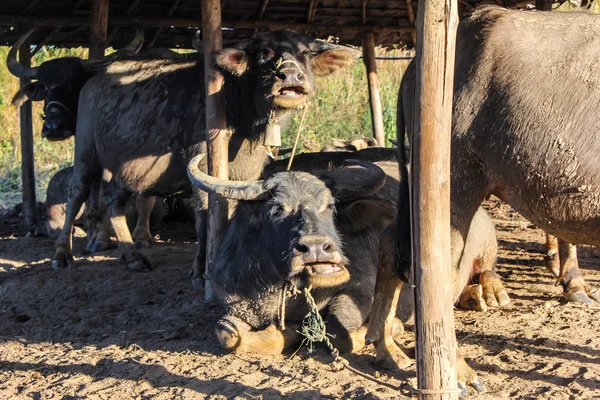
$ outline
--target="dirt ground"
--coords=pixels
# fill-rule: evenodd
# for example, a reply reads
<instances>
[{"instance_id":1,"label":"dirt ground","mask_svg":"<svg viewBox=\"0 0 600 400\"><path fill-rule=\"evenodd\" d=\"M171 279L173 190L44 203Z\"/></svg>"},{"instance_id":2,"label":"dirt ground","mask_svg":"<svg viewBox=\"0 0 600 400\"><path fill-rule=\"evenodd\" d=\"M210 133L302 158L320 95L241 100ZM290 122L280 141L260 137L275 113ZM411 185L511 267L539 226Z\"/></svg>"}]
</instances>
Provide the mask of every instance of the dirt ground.
<instances>
[{"instance_id":1,"label":"dirt ground","mask_svg":"<svg viewBox=\"0 0 600 400\"><path fill-rule=\"evenodd\" d=\"M147 253L159 267L153 272L142 274L128 271L119 262L117 249L95 256L80 256L85 241L81 236L73 240L78 269L55 272L48 266L54 243L49 239L25 237L15 213L5 212L0 216L0 399L67 399L188 398L293 399L340 398L386 399L403 397L400 392L358 376L346 369L338 371L329 364L331 358L323 348L310 355L304 348L293 357L262 358L224 354L214 339L213 327L221 312L218 306L207 304L193 291L187 274L196 250L192 224L168 224L158 231L159 240ZM499 273L503 278L513 301L509 306L484 313L455 311L459 343L467 361L479 374L490 392L471 398L558 399L600 398L600 305L567 304L561 300L561 288L554 286L552 276L543 268L541 250L544 232L532 227L507 206L488 203L496 220L500 242ZM346 356L352 366L394 387L406 380L416 384L414 367L404 372L379 371L374 364L374 348L370 346L357 355ZM582 245L579 250L580 264L589 283L600 287L599 251ZM412 343L412 333L407 333L406 344Z\"/></svg>"}]
</instances>

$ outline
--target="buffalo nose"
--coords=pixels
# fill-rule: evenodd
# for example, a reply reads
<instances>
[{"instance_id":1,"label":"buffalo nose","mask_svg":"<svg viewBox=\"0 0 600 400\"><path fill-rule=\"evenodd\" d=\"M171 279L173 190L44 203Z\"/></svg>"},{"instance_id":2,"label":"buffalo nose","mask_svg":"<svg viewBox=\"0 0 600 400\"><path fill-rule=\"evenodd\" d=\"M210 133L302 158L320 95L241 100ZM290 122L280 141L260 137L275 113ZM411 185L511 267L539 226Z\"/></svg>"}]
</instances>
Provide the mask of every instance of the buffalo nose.
<instances>
[{"instance_id":1,"label":"buffalo nose","mask_svg":"<svg viewBox=\"0 0 600 400\"><path fill-rule=\"evenodd\" d=\"M299 240L295 248L297 254L301 255L305 263L318 262L330 262L336 249L335 245L329 237L318 235L306 235Z\"/></svg>"},{"instance_id":2,"label":"buffalo nose","mask_svg":"<svg viewBox=\"0 0 600 400\"><path fill-rule=\"evenodd\" d=\"M284 68L280 71L284 86L302 86L305 82L305 75L301 70Z\"/></svg>"},{"instance_id":3,"label":"buffalo nose","mask_svg":"<svg viewBox=\"0 0 600 400\"><path fill-rule=\"evenodd\" d=\"M64 121L60 118L47 118L44 122L44 126L45 130L50 131L57 131L63 129L64 125Z\"/></svg>"}]
</instances>

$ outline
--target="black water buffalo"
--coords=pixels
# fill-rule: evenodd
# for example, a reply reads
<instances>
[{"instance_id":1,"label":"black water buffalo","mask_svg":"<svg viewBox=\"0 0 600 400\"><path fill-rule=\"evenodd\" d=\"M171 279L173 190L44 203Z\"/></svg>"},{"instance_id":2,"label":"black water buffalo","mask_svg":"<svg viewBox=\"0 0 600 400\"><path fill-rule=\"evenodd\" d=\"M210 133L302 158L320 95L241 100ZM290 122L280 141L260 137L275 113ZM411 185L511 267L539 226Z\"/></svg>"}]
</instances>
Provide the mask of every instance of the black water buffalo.
<instances>
[{"instance_id":1,"label":"black water buffalo","mask_svg":"<svg viewBox=\"0 0 600 400\"><path fill-rule=\"evenodd\" d=\"M47 61L36 67L26 67L19 63L16 58L19 49L36 29L32 28L19 39L10 50L7 59L8 70L15 76L19 78L26 78L36 80L21 88L14 96L12 102L17 107L27 100L36 101L44 101L44 110L42 132L42 137L52 141L57 140L63 140L75 134L75 129L77 120L79 96L83 87L88 80L99 73L104 72L108 65L119 59L126 58L135 54L141 49L144 40L143 29L138 28L135 36L130 43L118 51L100 60L87 60L76 57L66 57Z\"/></svg>"},{"instance_id":2,"label":"black water buffalo","mask_svg":"<svg viewBox=\"0 0 600 400\"><path fill-rule=\"evenodd\" d=\"M103 196L126 265L133 270L146 270L153 267L151 262L136 250L124 219L124 206L132 193L163 196L186 190L191 186L185 172L188 159L205 151L205 90L203 57L197 53L167 57L136 56L111 62L103 72L89 79L81 91L76 129L74 169L64 227L58 239L52 266L57 269L74 264L71 252L71 230L74 219L89 191L90 185L105 168L113 174ZM223 93L225 97L227 122L232 131L229 148L230 178L256 179L269 159L261 143L268 120L280 120L306 104L313 85L313 75L326 75L354 61L360 53L353 49L320 41L289 31L277 31L262 34L219 52L214 58L215 65L224 75ZM203 272L205 240L204 207L201 195L196 193L196 221L199 244L193 270L197 279Z\"/></svg>"},{"instance_id":3,"label":"black water buffalo","mask_svg":"<svg viewBox=\"0 0 600 400\"><path fill-rule=\"evenodd\" d=\"M224 348L232 351L277 354L300 339L297 333L299 324L307 313L306 301L302 295L286 300L284 317L280 312L282 293L290 283L300 289L311 286L316 303L326 317L327 330L336 335L332 340L339 350L355 351L365 345L366 321L371 309L380 254L380 236L395 217L398 194L398 166L395 149L367 149L353 153L316 153L297 155L292 172L285 172L285 166L279 162L271 163L264 172L262 181L236 182L219 180L202 173L197 166L200 155L189 163L188 172L193 183L204 190L240 201L219 246L210 279L217 298L225 305L226 315L219 320L216 329L217 337ZM493 274L496 252L495 230L490 218L482 209L471 230L478 232L467 245L467 255L454 275L457 299L473 273ZM378 358L384 362L390 357L406 357L399 349L376 338ZM461 366L461 382L481 387L475 373L462 361ZM339 168L352 157L359 167ZM287 321L285 330L277 329L282 317ZM404 296L406 307L412 307L409 296ZM465 299L465 303L470 309L472 299Z\"/></svg>"},{"instance_id":4,"label":"black water buffalo","mask_svg":"<svg viewBox=\"0 0 600 400\"><path fill-rule=\"evenodd\" d=\"M48 236L53 238L57 238L65 223L65 218L66 206L69 190L69 186L73 171L73 167L67 167L56 172L49 181L46 192L45 209L45 213L40 216L33 234L37 236ZM128 225L133 232L148 229L152 226L157 226L164 214L163 206L163 202L155 202L148 221L138 217L136 202L140 199L132 197L128 203L126 209L126 213ZM83 206L76 218L80 225L84 226L94 220L89 218L84 218L87 207ZM149 226L145 227L146 221Z\"/></svg>"},{"instance_id":5,"label":"black water buffalo","mask_svg":"<svg viewBox=\"0 0 600 400\"><path fill-rule=\"evenodd\" d=\"M600 76L595 68L600 61L600 16L586 13L536 12L516 11L494 6L487 6L478 9L459 23L457 35L452 129L451 180L451 220L452 266L460 265L469 226L481 202L492 194L505 201L536 225L566 241L600 246L600 170L596 159L600 151L600 119L591 111L600 105ZM398 257L387 261L388 265L395 264L401 276L405 276L410 267L410 226L406 209L397 214L398 232L389 232L385 240L388 248L398 249ZM415 62L409 65L401 85L398 108L398 138L404 138L405 127L412 127ZM600 300L599 293L586 284L575 264L575 268L566 268L561 279L565 292L576 298ZM372 321L380 326L393 307L393 285L384 285L391 280L382 274L377 315L372 316ZM401 185L400 204L408 205L408 184ZM400 156L404 159L404 141L398 139ZM381 329L373 329L373 337L377 337ZM401 168L402 175L407 176L406 168Z\"/></svg>"},{"instance_id":6,"label":"black water buffalo","mask_svg":"<svg viewBox=\"0 0 600 400\"><path fill-rule=\"evenodd\" d=\"M136 34L130 43L118 51L100 60L86 60L75 57L68 57L46 61L37 67L26 67L20 64L16 58L19 49L35 29L28 30L12 47L7 57L7 67L14 76L37 80L24 86L14 96L12 102L17 107L26 101L44 101L42 136L51 141L64 140L74 135L77 121L79 97L84 84L94 76L105 71L108 65L117 60L133 56L141 49L144 40L143 29L138 27ZM103 182L99 179L92 182L90 195L86 203L85 224L88 237L87 251L94 252L109 248L110 244L110 225L99 198ZM148 219L156 202L154 198L141 196L136 199L140 213L133 236L138 247L147 247L152 241ZM48 220L42 221L40 226L36 226L35 231L39 233L46 232L53 235L56 228L64 223L64 216L60 216L61 211L56 207L49 211L57 213ZM105 173L103 178L106 183L110 178L110 174Z\"/></svg>"}]
</instances>

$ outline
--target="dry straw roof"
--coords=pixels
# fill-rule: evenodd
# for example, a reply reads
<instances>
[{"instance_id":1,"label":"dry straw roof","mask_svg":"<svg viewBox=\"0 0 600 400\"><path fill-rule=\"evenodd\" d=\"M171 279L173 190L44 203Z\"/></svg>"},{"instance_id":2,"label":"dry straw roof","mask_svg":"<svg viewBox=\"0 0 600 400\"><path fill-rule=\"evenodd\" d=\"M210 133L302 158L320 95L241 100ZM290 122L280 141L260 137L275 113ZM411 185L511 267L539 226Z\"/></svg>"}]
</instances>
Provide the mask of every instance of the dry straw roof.
<instances>
[{"instance_id":1,"label":"dry straw roof","mask_svg":"<svg viewBox=\"0 0 600 400\"><path fill-rule=\"evenodd\" d=\"M341 42L360 45L362 33L371 31L375 34L376 44L388 46L405 45L411 46L418 0L222 0L223 27L234 29L224 31L224 40L252 36L257 30L286 28L302 31L325 38L332 36L339 38ZM24 32L32 26L39 26L32 38L32 43L54 45L64 47L87 46L88 42L92 0L0 0L0 45L10 45ZM176 47L191 48L191 35L201 23L201 0L109 0L109 46L120 48L131 39L133 22L130 17L136 18L144 25L147 47ZM512 7L525 5L514 0L458 0L462 13L482 3L493 3Z\"/></svg>"}]
</instances>

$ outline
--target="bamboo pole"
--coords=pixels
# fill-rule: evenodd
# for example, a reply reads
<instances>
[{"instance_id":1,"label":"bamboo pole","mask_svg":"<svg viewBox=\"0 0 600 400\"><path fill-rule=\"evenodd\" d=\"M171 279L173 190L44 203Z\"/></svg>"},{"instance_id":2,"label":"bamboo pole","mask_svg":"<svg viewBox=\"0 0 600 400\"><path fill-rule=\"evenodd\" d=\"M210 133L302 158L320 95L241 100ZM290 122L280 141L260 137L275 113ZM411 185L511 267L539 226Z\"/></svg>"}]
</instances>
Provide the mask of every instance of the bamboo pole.
<instances>
[{"instance_id":1,"label":"bamboo pole","mask_svg":"<svg viewBox=\"0 0 600 400\"><path fill-rule=\"evenodd\" d=\"M212 56L214 52L222 49L222 28L220 0L202 0L202 32L203 36L206 95L206 119L208 159L208 171L210 175L223 179L228 179L228 144L225 105L221 89L223 82L223 75L213 67ZM228 205L226 199L210 194L209 199L208 215L207 222L206 271L205 276L209 276L218 244L218 240L226 225L228 216ZM205 282L205 300L212 301L212 290L209 279Z\"/></svg>"},{"instance_id":2,"label":"bamboo pole","mask_svg":"<svg viewBox=\"0 0 600 400\"><path fill-rule=\"evenodd\" d=\"M383 120L383 115L381 99L381 93L379 81L377 73L375 52L374 47L374 33L366 33L363 37L363 59L367 72L369 97L373 134L377 142L378 146L385 146L385 134Z\"/></svg>"},{"instance_id":3,"label":"bamboo pole","mask_svg":"<svg viewBox=\"0 0 600 400\"><path fill-rule=\"evenodd\" d=\"M429 0L419 4L416 28L417 32L415 95L414 103L414 158L412 168L412 202L415 296L415 322L418 386L420 399L458 399L456 363L456 352L457 348L453 315L452 286L450 247L450 157L453 80L456 32L458 21L457 0Z\"/></svg>"},{"instance_id":4,"label":"bamboo pole","mask_svg":"<svg viewBox=\"0 0 600 400\"><path fill-rule=\"evenodd\" d=\"M107 41L108 14L109 8L109 0L93 0L92 5L92 18L90 27L89 50L89 59L100 59L104 57L105 49Z\"/></svg>"},{"instance_id":5,"label":"bamboo pole","mask_svg":"<svg viewBox=\"0 0 600 400\"><path fill-rule=\"evenodd\" d=\"M21 163L23 216L26 229L31 230L35 225L37 221L36 208L36 193L35 180L34 157L34 147L32 117L32 106L31 101L25 101L20 108L20 118L21 152L22 156ZM25 66L29 67L31 63L29 43L27 41L19 50L19 61ZM20 79L20 86L23 87L31 82L30 79Z\"/></svg>"}]
</instances>

